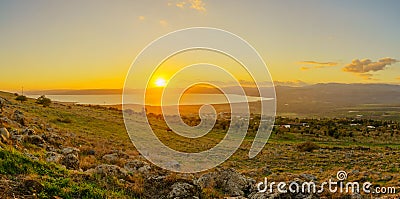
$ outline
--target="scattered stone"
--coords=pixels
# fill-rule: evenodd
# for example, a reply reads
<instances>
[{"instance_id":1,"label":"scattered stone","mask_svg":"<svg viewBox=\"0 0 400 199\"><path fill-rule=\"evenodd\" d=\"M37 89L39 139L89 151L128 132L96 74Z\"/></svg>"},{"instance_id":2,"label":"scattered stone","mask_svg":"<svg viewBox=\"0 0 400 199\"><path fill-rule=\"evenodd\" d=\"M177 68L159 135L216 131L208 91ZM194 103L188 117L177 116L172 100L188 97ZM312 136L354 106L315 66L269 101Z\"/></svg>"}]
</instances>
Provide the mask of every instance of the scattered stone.
<instances>
[{"instance_id":1,"label":"scattered stone","mask_svg":"<svg viewBox=\"0 0 400 199\"><path fill-rule=\"evenodd\" d=\"M393 179L393 176L389 175L385 176L384 176L379 180L381 181L385 181L385 182L389 181Z\"/></svg>"},{"instance_id":2,"label":"scattered stone","mask_svg":"<svg viewBox=\"0 0 400 199\"><path fill-rule=\"evenodd\" d=\"M78 157L79 155L80 150L74 147L67 147L62 149L62 153L63 155L67 155L72 154Z\"/></svg>"},{"instance_id":3,"label":"scattered stone","mask_svg":"<svg viewBox=\"0 0 400 199\"><path fill-rule=\"evenodd\" d=\"M0 118L0 123L12 125L10 124L16 124L16 123L8 118L8 117L5 116Z\"/></svg>"},{"instance_id":4,"label":"scattered stone","mask_svg":"<svg viewBox=\"0 0 400 199\"><path fill-rule=\"evenodd\" d=\"M309 174L301 174L300 176L306 180L307 181L317 181L317 177L315 175Z\"/></svg>"},{"instance_id":5,"label":"scattered stone","mask_svg":"<svg viewBox=\"0 0 400 199\"><path fill-rule=\"evenodd\" d=\"M29 158L34 161L38 161L39 159L39 158L32 154L28 153L25 153L23 154Z\"/></svg>"},{"instance_id":6,"label":"scattered stone","mask_svg":"<svg viewBox=\"0 0 400 199\"><path fill-rule=\"evenodd\" d=\"M129 172L133 172L148 173L151 169L151 167L145 162L143 162L139 160L134 160L127 162L124 166L124 168Z\"/></svg>"},{"instance_id":7,"label":"scattered stone","mask_svg":"<svg viewBox=\"0 0 400 199\"><path fill-rule=\"evenodd\" d=\"M72 153L65 155L61 162L62 164L62 165L66 166L67 170L68 169L78 170L80 165L80 163L78 157L74 154Z\"/></svg>"},{"instance_id":8,"label":"scattered stone","mask_svg":"<svg viewBox=\"0 0 400 199\"><path fill-rule=\"evenodd\" d=\"M22 133L25 135L36 135L36 133L34 129L29 128L25 128Z\"/></svg>"},{"instance_id":9,"label":"scattered stone","mask_svg":"<svg viewBox=\"0 0 400 199\"><path fill-rule=\"evenodd\" d=\"M47 142L55 146L60 147L63 143L65 139L53 133L50 133L42 135L43 139Z\"/></svg>"},{"instance_id":10,"label":"scattered stone","mask_svg":"<svg viewBox=\"0 0 400 199\"><path fill-rule=\"evenodd\" d=\"M119 159L119 158L117 153L112 153L114 154L107 154L102 157L102 159L110 163L116 163Z\"/></svg>"},{"instance_id":11,"label":"scattered stone","mask_svg":"<svg viewBox=\"0 0 400 199\"><path fill-rule=\"evenodd\" d=\"M31 135L27 136L24 136L24 141L38 146L42 147L45 142L41 136L37 135Z\"/></svg>"},{"instance_id":12,"label":"scattered stone","mask_svg":"<svg viewBox=\"0 0 400 199\"><path fill-rule=\"evenodd\" d=\"M64 156L60 154L53 152L47 152L46 155L46 162L60 163Z\"/></svg>"},{"instance_id":13,"label":"scattered stone","mask_svg":"<svg viewBox=\"0 0 400 199\"><path fill-rule=\"evenodd\" d=\"M358 170L352 170L351 173L353 175L359 175L360 171Z\"/></svg>"},{"instance_id":14,"label":"scattered stone","mask_svg":"<svg viewBox=\"0 0 400 199\"><path fill-rule=\"evenodd\" d=\"M95 155L96 153L96 151L92 149L89 150L85 152L87 153L85 154L90 155Z\"/></svg>"},{"instance_id":15,"label":"scattered stone","mask_svg":"<svg viewBox=\"0 0 400 199\"><path fill-rule=\"evenodd\" d=\"M182 182L177 182L172 185L172 189L169 193L167 197L168 198L178 199L189 198L199 198L197 194L196 187L188 183Z\"/></svg>"},{"instance_id":16,"label":"scattered stone","mask_svg":"<svg viewBox=\"0 0 400 199\"><path fill-rule=\"evenodd\" d=\"M17 122L23 126L25 126L25 119L24 115L21 111L17 110L15 110L13 114L13 120Z\"/></svg>"},{"instance_id":17,"label":"scattered stone","mask_svg":"<svg viewBox=\"0 0 400 199\"><path fill-rule=\"evenodd\" d=\"M352 193L351 195L351 199L363 199L364 197L359 193Z\"/></svg>"},{"instance_id":18,"label":"scattered stone","mask_svg":"<svg viewBox=\"0 0 400 199\"><path fill-rule=\"evenodd\" d=\"M127 174L126 170L123 169L118 166L114 165L102 164L100 165L99 165L94 169L90 169L86 172L90 173L99 174L103 176L114 176L118 178L124 178L128 175Z\"/></svg>"},{"instance_id":19,"label":"scattered stone","mask_svg":"<svg viewBox=\"0 0 400 199\"><path fill-rule=\"evenodd\" d=\"M22 135L13 135L12 134L11 139L17 142L18 143L22 143L24 139L24 136Z\"/></svg>"},{"instance_id":20,"label":"scattered stone","mask_svg":"<svg viewBox=\"0 0 400 199\"><path fill-rule=\"evenodd\" d=\"M0 135L6 139L9 139L10 138L10 134L7 129L3 127L4 128L0 128Z\"/></svg>"}]
</instances>

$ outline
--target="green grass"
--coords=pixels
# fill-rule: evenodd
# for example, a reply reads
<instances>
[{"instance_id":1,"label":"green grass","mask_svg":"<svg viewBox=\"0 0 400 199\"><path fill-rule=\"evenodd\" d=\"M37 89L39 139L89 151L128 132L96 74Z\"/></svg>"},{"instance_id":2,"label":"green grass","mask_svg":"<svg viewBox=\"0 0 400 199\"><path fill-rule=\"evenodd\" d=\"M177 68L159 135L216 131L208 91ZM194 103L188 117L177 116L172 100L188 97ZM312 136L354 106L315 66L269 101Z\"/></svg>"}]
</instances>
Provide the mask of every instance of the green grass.
<instances>
[{"instance_id":1,"label":"green grass","mask_svg":"<svg viewBox=\"0 0 400 199\"><path fill-rule=\"evenodd\" d=\"M70 172L56 165L32 160L20 153L11 149L9 150L0 149L0 175L11 176L32 176L44 186L43 190L38 193L39 198L52 198L52 196L58 196L65 199L80 198L135 198L134 193L128 193L122 188L118 188L114 185L117 179L110 179L92 178L91 180L87 180L82 177L71 174ZM114 189L106 188L106 186L115 186Z\"/></svg>"}]
</instances>

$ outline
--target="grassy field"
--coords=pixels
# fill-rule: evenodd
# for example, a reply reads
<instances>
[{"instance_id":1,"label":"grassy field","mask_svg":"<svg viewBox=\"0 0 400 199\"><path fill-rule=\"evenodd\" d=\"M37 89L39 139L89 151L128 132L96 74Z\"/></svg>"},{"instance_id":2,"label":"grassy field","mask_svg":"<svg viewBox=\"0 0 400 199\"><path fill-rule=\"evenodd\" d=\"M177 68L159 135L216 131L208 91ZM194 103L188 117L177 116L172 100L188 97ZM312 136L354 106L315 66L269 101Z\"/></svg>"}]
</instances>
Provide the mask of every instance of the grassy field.
<instances>
[{"instance_id":1,"label":"grassy field","mask_svg":"<svg viewBox=\"0 0 400 199\"><path fill-rule=\"evenodd\" d=\"M305 173L314 175L321 181L336 177L338 171L343 170L349 172L349 180L370 181L377 185L400 187L400 134L397 126L393 134L386 132L370 131L366 133L365 128L352 129L352 136L346 135L351 131L343 130L338 137L327 135L326 126L341 126L340 122L330 119L310 119L306 122L311 125L312 130L299 127L295 127L288 129L278 127L273 131L269 140L262 152L252 159L248 159L248 152L255 134L250 129L238 151L228 160L217 168L234 168L238 171L259 181L267 176L272 180L287 180ZM81 168L85 170L90 169L103 162L102 156L116 150L122 151L133 157L140 157L130 140L125 129L122 112L116 108L58 103L54 103L49 107L44 107L36 104L34 98L22 103L14 101L15 95L0 92L0 96L10 101L9 110L2 115L10 115L11 111L18 110L22 111L30 125L37 133L44 132L46 128L56 128L60 135L67 138L62 145L73 146L80 149L80 156ZM120 186L115 178L105 182L91 177L87 180L84 174L70 172L53 164L43 163L44 153L43 149L33 146L27 145L24 147L39 158L39 162L29 160L13 149L4 145L0 152L0 158L8 160L0 162L0 174L17 177L22 174L41 179L45 188L41 196L46 199L46 194L66 192L63 198L75 198L74 194L90 194L90 197L101 198L105 196L114 197L140 197L140 188L128 191ZM165 122L156 115L150 115L149 120L159 139L167 145L180 151L195 152L205 150L215 145L224 137L226 132L221 125L215 128L206 136L196 140L178 136L168 131ZM298 119L277 118L277 122L286 123L299 123ZM114 185L113 192L104 193L104 189ZM301 148L308 143L314 147L310 150ZM95 155L88 155L89 150L97 151ZM217 196L222 197L225 193L217 191ZM197 120L189 117L187 120L194 120L193 126ZM118 162L117 165L123 166L123 162Z\"/></svg>"}]
</instances>

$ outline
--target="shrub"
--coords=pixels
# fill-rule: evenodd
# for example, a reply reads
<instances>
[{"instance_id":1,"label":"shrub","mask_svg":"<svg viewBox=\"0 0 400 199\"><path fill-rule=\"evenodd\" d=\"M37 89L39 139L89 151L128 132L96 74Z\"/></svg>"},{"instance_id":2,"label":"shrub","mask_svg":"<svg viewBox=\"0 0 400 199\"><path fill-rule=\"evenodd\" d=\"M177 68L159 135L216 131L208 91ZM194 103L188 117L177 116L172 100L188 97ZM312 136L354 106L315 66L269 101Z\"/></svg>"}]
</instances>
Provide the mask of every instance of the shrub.
<instances>
[{"instance_id":1,"label":"shrub","mask_svg":"<svg viewBox=\"0 0 400 199\"><path fill-rule=\"evenodd\" d=\"M318 145L312 142L309 141L298 145L297 147L299 151L304 152L313 152L311 151L321 148Z\"/></svg>"},{"instance_id":2,"label":"shrub","mask_svg":"<svg viewBox=\"0 0 400 199\"><path fill-rule=\"evenodd\" d=\"M19 95L14 99L21 102L27 101L27 97L23 95Z\"/></svg>"},{"instance_id":3,"label":"shrub","mask_svg":"<svg viewBox=\"0 0 400 199\"><path fill-rule=\"evenodd\" d=\"M50 106L51 102L51 99L47 98L43 95L39 97L36 101L37 104L40 104L44 106L45 107L46 107Z\"/></svg>"}]
</instances>

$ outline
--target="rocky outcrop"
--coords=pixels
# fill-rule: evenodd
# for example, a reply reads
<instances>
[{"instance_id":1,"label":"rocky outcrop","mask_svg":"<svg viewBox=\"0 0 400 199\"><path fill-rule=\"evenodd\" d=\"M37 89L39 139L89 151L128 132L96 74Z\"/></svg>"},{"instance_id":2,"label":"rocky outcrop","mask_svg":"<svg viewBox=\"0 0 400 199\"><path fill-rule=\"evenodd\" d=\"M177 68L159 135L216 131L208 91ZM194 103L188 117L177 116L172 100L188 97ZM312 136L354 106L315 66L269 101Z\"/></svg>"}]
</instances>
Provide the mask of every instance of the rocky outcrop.
<instances>
[{"instance_id":1,"label":"rocky outcrop","mask_svg":"<svg viewBox=\"0 0 400 199\"><path fill-rule=\"evenodd\" d=\"M226 170L222 170L205 174L200 177L197 181L197 183L202 189L207 188L219 188L225 193L230 196L244 196L248 194L252 191L252 185L255 184L255 180L246 177L240 174L233 169Z\"/></svg>"}]
</instances>

